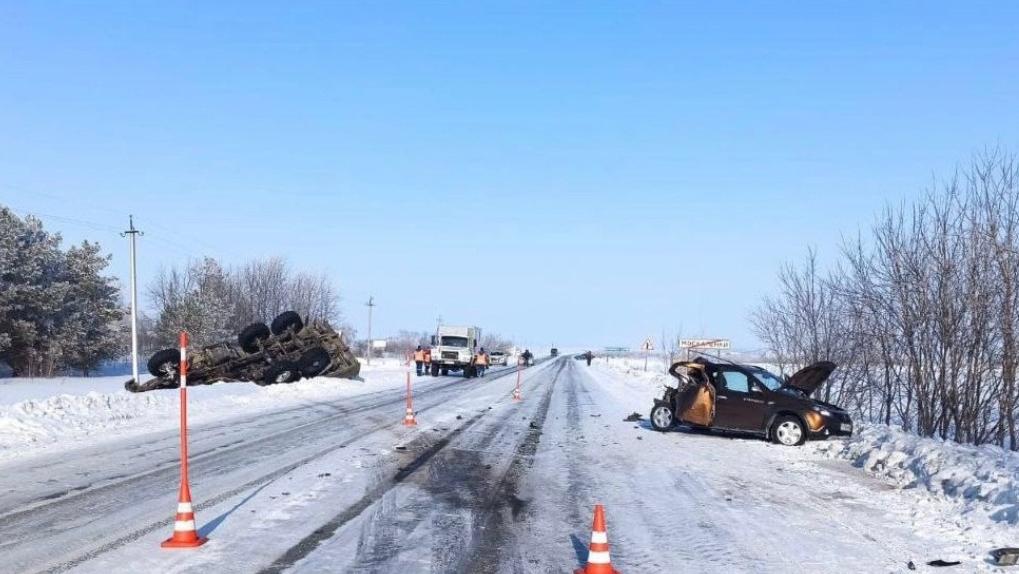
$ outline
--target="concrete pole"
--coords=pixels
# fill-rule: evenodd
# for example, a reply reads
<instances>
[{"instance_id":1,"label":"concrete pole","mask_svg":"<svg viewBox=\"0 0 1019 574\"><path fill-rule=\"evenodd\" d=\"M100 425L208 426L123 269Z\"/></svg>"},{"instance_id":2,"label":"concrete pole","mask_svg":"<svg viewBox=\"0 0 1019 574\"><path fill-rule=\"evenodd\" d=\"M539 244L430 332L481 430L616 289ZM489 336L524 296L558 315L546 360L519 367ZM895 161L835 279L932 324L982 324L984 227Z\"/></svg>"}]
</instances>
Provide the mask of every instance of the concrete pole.
<instances>
[{"instance_id":1,"label":"concrete pole","mask_svg":"<svg viewBox=\"0 0 1019 574\"><path fill-rule=\"evenodd\" d=\"M366 364L370 366L370 360L373 349L372 328L372 316L374 304L373 296L370 296L369 301L365 304L368 308L368 342L366 354Z\"/></svg>"},{"instance_id":2,"label":"concrete pole","mask_svg":"<svg viewBox=\"0 0 1019 574\"><path fill-rule=\"evenodd\" d=\"M129 229L121 234L121 236L129 236L130 240L130 266L131 316L132 363L132 375L134 382L139 384L138 355L137 312L137 289L136 266L136 236L142 233L133 226L133 216L129 214Z\"/></svg>"}]
</instances>

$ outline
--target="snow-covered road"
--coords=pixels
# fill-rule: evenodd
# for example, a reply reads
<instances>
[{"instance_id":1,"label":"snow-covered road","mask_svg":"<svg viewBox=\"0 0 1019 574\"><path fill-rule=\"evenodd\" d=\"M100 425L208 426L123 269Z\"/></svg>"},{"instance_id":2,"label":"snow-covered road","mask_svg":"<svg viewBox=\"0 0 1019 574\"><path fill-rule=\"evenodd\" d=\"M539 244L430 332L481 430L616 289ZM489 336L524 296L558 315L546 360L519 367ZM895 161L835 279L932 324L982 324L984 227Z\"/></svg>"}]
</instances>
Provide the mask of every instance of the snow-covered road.
<instances>
[{"instance_id":1,"label":"snow-covered road","mask_svg":"<svg viewBox=\"0 0 1019 574\"><path fill-rule=\"evenodd\" d=\"M0 466L0 549L5 571L156 572L434 572L505 573L570 572L584 561L593 504L605 503L614 565L622 572L783 572L815 568L843 572L904 572L910 559L923 571L926 560L961 557L966 572L991 569L982 556L1003 530L953 520L951 505L895 488L842 461L824 459L812 449L779 447L758 440L676 432L655 433L643 422L623 422L629 412L649 410L649 391L616 371L562 357L523 371L524 401L512 402L515 374L468 381L457 378L417 378L415 404L420 425L410 430L400 425L404 397L398 385L331 400L324 399L197 425L192 432L192 484L199 526L211 541L196 551L162 551L157 544L169 535L177 481L175 432L160 431L9 461Z\"/></svg>"}]
</instances>

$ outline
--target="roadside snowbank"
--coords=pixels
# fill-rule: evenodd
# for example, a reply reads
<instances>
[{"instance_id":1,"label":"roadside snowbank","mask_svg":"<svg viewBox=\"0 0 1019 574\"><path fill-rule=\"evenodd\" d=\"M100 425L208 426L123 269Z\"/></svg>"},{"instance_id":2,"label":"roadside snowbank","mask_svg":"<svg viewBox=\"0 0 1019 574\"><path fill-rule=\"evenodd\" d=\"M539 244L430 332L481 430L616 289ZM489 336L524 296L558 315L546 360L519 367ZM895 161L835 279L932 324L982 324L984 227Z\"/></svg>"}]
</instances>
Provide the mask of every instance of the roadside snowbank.
<instances>
[{"instance_id":1,"label":"roadside snowbank","mask_svg":"<svg viewBox=\"0 0 1019 574\"><path fill-rule=\"evenodd\" d=\"M823 456L848 460L855 466L887 479L900 489L922 489L959 501L965 505L965 511L986 514L991 520L1012 525L1019 523L1019 454L993 446L974 446L927 438L879 424L860 424L856 433L849 439L812 443L808 446Z\"/></svg>"},{"instance_id":2,"label":"roadside snowbank","mask_svg":"<svg viewBox=\"0 0 1019 574\"><path fill-rule=\"evenodd\" d=\"M133 394L123 389L124 377L80 378L62 377L54 379L11 379L0 382L0 460L26 455L44 449L70 448L83 441L100 439L124 432L139 433L175 428L180 394L174 389ZM286 385L263 387L248 383L222 383L191 388L189 394L189 417L196 424L253 412L340 398L403 385L405 368L400 361L375 360L371 366L362 366L361 381L321 377Z\"/></svg>"}]
</instances>

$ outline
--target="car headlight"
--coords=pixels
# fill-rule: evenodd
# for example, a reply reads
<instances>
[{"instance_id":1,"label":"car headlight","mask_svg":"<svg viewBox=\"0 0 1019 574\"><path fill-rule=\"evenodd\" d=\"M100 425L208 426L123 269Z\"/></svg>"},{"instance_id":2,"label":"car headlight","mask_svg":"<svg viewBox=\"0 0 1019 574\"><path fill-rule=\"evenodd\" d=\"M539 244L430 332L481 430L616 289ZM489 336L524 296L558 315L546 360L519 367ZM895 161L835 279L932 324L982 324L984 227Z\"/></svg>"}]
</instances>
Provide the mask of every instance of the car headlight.
<instances>
[{"instance_id":1,"label":"car headlight","mask_svg":"<svg viewBox=\"0 0 1019 574\"><path fill-rule=\"evenodd\" d=\"M815 407L814 406L813 410L826 417L831 417L832 413L828 410L823 408Z\"/></svg>"}]
</instances>

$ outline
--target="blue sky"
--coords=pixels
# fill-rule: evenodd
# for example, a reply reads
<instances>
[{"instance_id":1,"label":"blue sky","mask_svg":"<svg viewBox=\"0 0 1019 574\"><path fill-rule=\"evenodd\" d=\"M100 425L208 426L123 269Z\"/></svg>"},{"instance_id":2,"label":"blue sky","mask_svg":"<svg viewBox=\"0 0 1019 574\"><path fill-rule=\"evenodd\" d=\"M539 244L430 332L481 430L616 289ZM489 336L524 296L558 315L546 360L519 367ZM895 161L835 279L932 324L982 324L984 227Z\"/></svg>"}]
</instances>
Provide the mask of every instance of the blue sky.
<instances>
[{"instance_id":1,"label":"blue sky","mask_svg":"<svg viewBox=\"0 0 1019 574\"><path fill-rule=\"evenodd\" d=\"M775 270L813 245L830 261L843 235L865 228L882 205L911 198L986 145L1016 148L1019 123L1019 3L700 3L339 3L198 3L4 2L0 15L0 203L40 217L70 240L97 239L114 255L113 272L127 278L126 244L117 234L132 212L144 230L139 271L144 284L159 268L209 253L229 263L264 255L286 255L295 266L332 275L342 288L346 317L364 333L368 294L377 297L376 332L431 328L439 315L542 345L636 345L661 331L729 337L742 349L757 346L746 315L775 285Z\"/></svg>"}]
</instances>

